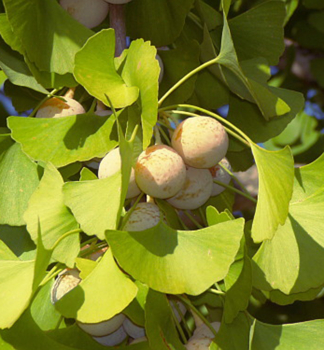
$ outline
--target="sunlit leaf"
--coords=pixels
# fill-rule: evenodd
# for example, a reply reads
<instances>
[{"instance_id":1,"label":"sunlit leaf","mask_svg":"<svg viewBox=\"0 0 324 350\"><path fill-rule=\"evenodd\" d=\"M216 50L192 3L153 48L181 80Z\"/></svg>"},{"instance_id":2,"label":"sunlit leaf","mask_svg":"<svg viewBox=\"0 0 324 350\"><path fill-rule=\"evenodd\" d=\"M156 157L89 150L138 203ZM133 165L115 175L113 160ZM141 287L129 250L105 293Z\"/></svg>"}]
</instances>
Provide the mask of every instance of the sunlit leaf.
<instances>
[{"instance_id":1,"label":"sunlit leaf","mask_svg":"<svg viewBox=\"0 0 324 350\"><path fill-rule=\"evenodd\" d=\"M151 288L165 293L178 294L185 293L193 295L197 295L203 292L215 282L224 278L238 251L243 231L242 220L238 219L202 229L197 231L175 231L161 222L153 228L142 232L107 231L106 236L114 255L122 268L136 279L146 284Z\"/></svg>"},{"instance_id":2,"label":"sunlit leaf","mask_svg":"<svg viewBox=\"0 0 324 350\"><path fill-rule=\"evenodd\" d=\"M60 167L79 161L86 161L96 157L102 157L117 144L117 136L114 130L115 120L113 116L107 117L100 117L90 113L73 116L49 119L45 118L32 118L10 117L7 122L12 132L12 136L16 141L22 145L24 152L34 159L53 163L55 166Z\"/></svg>"},{"instance_id":3,"label":"sunlit leaf","mask_svg":"<svg viewBox=\"0 0 324 350\"><path fill-rule=\"evenodd\" d=\"M110 319L115 315L119 313L135 298L137 291L136 285L120 271L114 260L110 249L105 254L102 259L94 269L80 284L67 294L55 304L56 308L66 317L71 318L75 318L84 323L95 323Z\"/></svg>"},{"instance_id":4,"label":"sunlit leaf","mask_svg":"<svg viewBox=\"0 0 324 350\"><path fill-rule=\"evenodd\" d=\"M113 29L106 29L98 33L89 39L82 49L76 54L75 61L74 76L79 83L85 87L89 94L104 102L106 105L110 105L106 95L108 96L115 108L121 108L132 104L138 99L138 88L135 86L127 86L121 76L117 73L114 62L115 50L115 35Z\"/></svg>"},{"instance_id":5,"label":"sunlit leaf","mask_svg":"<svg viewBox=\"0 0 324 350\"><path fill-rule=\"evenodd\" d=\"M63 194L62 190L63 184L63 180L57 169L53 165L48 164L38 187L31 197L26 211L24 215L24 219L27 224L27 229L35 243L37 242L39 228L41 229L42 239L44 245L46 249L52 249L55 243L65 234L78 228L78 224L71 213L63 202ZM72 235L68 236L61 241L53 253L53 258L71 267L74 265L74 260L78 254L80 249L79 244L79 233L77 232Z\"/></svg>"},{"instance_id":6,"label":"sunlit leaf","mask_svg":"<svg viewBox=\"0 0 324 350\"><path fill-rule=\"evenodd\" d=\"M259 176L259 182L258 201L252 227L252 237L255 242L260 242L267 239L271 239L274 235L279 225L283 225L287 219L289 202L292 196L294 176L294 171L293 160L290 149L286 148L280 151L271 152L263 149L255 144L251 143L252 151L255 158Z\"/></svg>"},{"instance_id":7,"label":"sunlit leaf","mask_svg":"<svg viewBox=\"0 0 324 350\"><path fill-rule=\"evenodd\" d=\"M24 225L23 214L27 208L29 198L36 188L39 182L37 167L37 165L33 162L23 153L19 144L15 143L8 137L5 136L0 139L0 213L0 224L6 224L14 226Z\"/></svg>"}]
</instances>

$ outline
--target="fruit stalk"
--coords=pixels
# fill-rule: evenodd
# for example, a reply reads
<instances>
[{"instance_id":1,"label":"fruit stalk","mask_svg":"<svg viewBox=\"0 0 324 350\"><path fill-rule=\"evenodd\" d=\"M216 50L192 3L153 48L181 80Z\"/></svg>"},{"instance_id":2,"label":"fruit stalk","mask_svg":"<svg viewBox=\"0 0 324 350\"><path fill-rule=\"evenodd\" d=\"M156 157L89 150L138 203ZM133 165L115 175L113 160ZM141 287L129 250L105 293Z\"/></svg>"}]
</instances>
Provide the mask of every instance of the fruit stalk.
<instances>
[{"instance_id":1,"label":"fruit stalk","mask_svg":"<svg viewBox=\"0 0 324 350\"><path fill-rule=\"evenodd\" d=\"M116 44L115 49L115 55L116 57L120 56L124 49L126 49L126 26L125 21L124 6L122 3L121 5L117 4L111 4L111 2L109 6L110 12L109 10L110 22L110 27L114 29L115 31L115 40Z\"/></svg>"}]
</instances>

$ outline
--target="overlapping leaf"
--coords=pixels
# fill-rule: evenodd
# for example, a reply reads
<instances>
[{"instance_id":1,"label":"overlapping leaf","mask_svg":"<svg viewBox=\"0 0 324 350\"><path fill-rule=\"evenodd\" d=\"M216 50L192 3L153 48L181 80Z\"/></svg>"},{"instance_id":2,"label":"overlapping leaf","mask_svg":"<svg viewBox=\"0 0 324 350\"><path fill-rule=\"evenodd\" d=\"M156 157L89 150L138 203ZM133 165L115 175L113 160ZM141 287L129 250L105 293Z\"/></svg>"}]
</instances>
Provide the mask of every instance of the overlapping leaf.
<instances>
[{"instance_id":1,"label":"overlapping leaf","mask_svg":"<svg viewBox=\"0 0 324 350\"><path fill-rule=\"evenodd\" d=\"M158 82L159 70L160 70L158 62L155 58L156 54L156 50L149 42L145 42L141 39L132 42L128 52L125 64L122 71L122 77L128 86L135 86L139 88L139 95L141 110L141 118L143 133L143 149L147 148L151 141L153 130L157 120L158 96Z\"/></svg>"},{"instance_id":2,"label":"overlapping leaf","mask_svg":"<svg viewBox=\"0 0 324 350\"><path fill-rule=\"evenodd\" d=\"M122 161L122 169L110 177L104 179L75 182L71 182L64 185L64 200L66 205L70 208L81 227L84 232L90 235L96 235L101 239L105 239L104 232L108 229L117 229L120 218L120 214L123 206L127 191L133 159L133 140L129 142L124 139L121 132L119 132L120 144L120 149Z\"/></svg>"},{"instance_id":3,"label":"overlapping leaf","mask_svg":"<svg viewBox=\"0 0 324 350\"><path fill-rule=\"evenodd\" d=\"M286 148L280 151L271 152L261 148L255 144L251 143L252 150L258 170L259 178L259 186L258 201L252 227L252 237L255 242L260 242L267 239L271 239L274 235L279 225L283 225L287 219L289 203L292 197L294 177L294 163L290 149Z\"/></svg>"},{"instance_id":4,"label":"overlapping leaf","mask_svg":"<svg viewBox=\"0 0 324 350\"><path fill-rule=\"evenodd\" d=\"M24 219L27 224L27 228L34 242L37 242L39 227L41 230L43 243L46 249L52 249L55 243L65 234L78 228L78 224L71 213L63 202L63 194L62 190L63 184L63 180L60 174L53 165L48 164L38 188L33 194L29 202L28 207L24 215ZM79 242L79 233L77 232L68 236L61 241L55 249L53 253L53 258L58 261L62 262L72 268L74 264L74 260L78 254L80 249Z\"/></svg>"},{"instance_id":5,"label":"overlapping leaf","mask_svg":"<svg viewBox=\"0 0 324 350\"><path fill-rule=\"evenodd\" d=\"M30 62L35 65L39 70L61 74L72 73L74 65L74 57L76 53L93 33L88 29L76 21L71 21L70 15L54 0L43 1L41 0L32 0L27 2L22 0L5 0L4 3L7 15L15 36L19 38L24 49L24 52Z\"/></svg>"},{"instance_id":6,"label":"overlapping leaf","mask_svg":"<svg viewBox=\"0 0 324 350\"><path fill-rule=\"evenodd\" d=\"M84 323L95 323L110 319L115 315L119 313L135 298L137 291L136 285L127 277L122 273L116 264L112 255L111 250L108 250L94 269L80 284L67 294L55 304L57 309L66 317L71 318L75 318Z\"/></svg>"},{"instance_id":7,"label":"overlapping leaf","mask_svg":"<svg viewBox=\"0 0 324 350\"><path fill-rule=\"evenodd\" d=\"M106 236L114 255L123 269L140 281L147 284L151 288L161 292L175 294L187 293L193 295L197 295L205 291L209 286L225 277L230 266L233 262L238 251L243 232L243 220L230 221L196 231L175 231L161 222L153 228L142 232L107 231Z\"/></svg>"},{"instance_id":8,"label":"overlapping leaf","mask_svg":"<svg viewBox=\"0 0 324 350\"><path fill-rule=\"evenodd\" d=\"M184 350L185 348L179 339L178 334L173 322L172 310L170 306L166 295L150 290L148 294L145 306L145 312L146 322L145 326L148 339L151 348L157 350L164 350L171 349Z\"/></svg>"},{"instance_id":9,"label":"overlapping leaf","mask_svg":"<svg viewBox=\"0 0 324 350\"><path fill-rule=\"evenodd\" d=\"M112 104L116 108L121 108L133 104L138 98L139 91L136 86L126 85L125 82L116 70L114 61L115 53L115 35L113 29L106 29L98 33L88 40L81 50L76 54L75 61L74 76L79 83L85 87L89 94L104 102L106 105L110 105L106 95L108 96Z\"/></svg>"},{"instance_id":10,"label":"overlapping leaf","mask_svg":"<svg viewBox=\"0 0 324 350\"><path fill-rule=\"evenodd\" d=\"M323 180L318 176L316 180L316 174L320 175L323 161L323 156L319 160L303 168L296 170L295 183L296 192L289 206L289 215L287 220L284 225L279 227L273 239L264 242L259 250L253 259L255 263L254 267L255 275L254 283L257 288L265 290L278 289L286 294L293 293L302 293L312 288L316 288L323 285L324 281L323 277L324 271L322 267L324 264L323 254L324 250L323 229L324 191ZM314 174L314 183L310 178ZM312 181L312 186L308 183Z\"/></svg>"},{"instance_id":11,"label":"overlapping leaf","mask_svg":"<svg viewBox=\"0 0 324 350\"><path fill-rule=\"evenodd\" d=\"M114 128L115 120L114 116L102 117L90 113L73 116L47 119L37 118L30 118L10 117L8 120L9 127L12 131L12 137L21 144L24 152L34 159L52 163L58 168L77 161L84 161L89 160L95 157L102 157L117 144L117 134Z\"/></svg>"},{"instance_id":12,"label":"overlapping leaf","mask_svg":"<svg viewBox=\"0 0 324 350\"><path fill-rule=\"evenodd\" d=\"M28 200L36 188L39 182L37 167L37 165L33 162L23 153L19 144L13 142L9 136L1 136L0 139L0 201L0 224L6 224L14 226L20 226L24 224L23 214L27 208Z\"/></svg>"}]
</instances>

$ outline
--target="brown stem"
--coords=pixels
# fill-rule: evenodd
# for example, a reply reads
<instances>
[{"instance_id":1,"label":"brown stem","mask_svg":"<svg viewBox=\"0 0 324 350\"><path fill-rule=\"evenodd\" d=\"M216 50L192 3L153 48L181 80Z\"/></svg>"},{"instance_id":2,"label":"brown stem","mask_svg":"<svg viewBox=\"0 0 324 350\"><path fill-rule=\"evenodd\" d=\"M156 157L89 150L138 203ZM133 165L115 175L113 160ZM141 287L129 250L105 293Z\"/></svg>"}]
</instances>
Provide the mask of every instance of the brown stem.
<instances>
[{"instance_id":1,"label":"brown stem","mask_svg":"<svg viewBox=\"0 0 324 350\"><path fill-rule=\"evenodd\" d=\"M125 20L124 9L124 5L110 4L109 5L110 23L110 27L114 29L115 30L116 44L115 51L115 55L116 57L120 56L124 49L126 49L126 29Z\"/></svg>"}]
</instances>

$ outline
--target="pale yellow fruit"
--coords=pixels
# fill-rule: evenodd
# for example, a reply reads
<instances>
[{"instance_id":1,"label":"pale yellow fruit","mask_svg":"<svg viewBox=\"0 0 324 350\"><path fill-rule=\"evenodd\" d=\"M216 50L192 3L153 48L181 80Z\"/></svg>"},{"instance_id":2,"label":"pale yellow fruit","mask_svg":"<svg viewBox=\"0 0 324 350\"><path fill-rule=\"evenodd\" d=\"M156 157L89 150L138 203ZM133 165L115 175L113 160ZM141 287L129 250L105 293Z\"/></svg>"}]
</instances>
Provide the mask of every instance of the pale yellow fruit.
<instances>
[{"instance_id":1,"label":"pale yellow fruit","mask_svg":"<svg viewBox=\"0 0 324 350\"><path fill-rule=\"evenodd\" d=\"M65 101L62 100L55 97L53 97L48 100L40 107L35 116L37 118L55 118L64 117L72 115L82 114L86 112L85 111L82 105L77 101L71 98L67 97L63 97Z\"/></svg>"},{"instance_id":2,"label":"pale yellow fruit","mask_svg":"<svg viewBox=\"0 0 324 350\"><path fill-rule=\"evenodd\" d=\"M98 323L87 323L77 322L78 326L84 331L89 334L96 337L102 337L110 334L115 332L117 329L121 327L126 317L122 314L117 314L117 315L110 319L109 320Z\"/></svg>"},{"instance_id":3,"label":"pale yellow fruit","mask_svg":"<svg viewBox=\"0 0 324 350\"><path fill-rule=\"evenodd\" d=\"M60 0L60 5L76 20L83 25L88 28L93 28L99 25L107 16L109 9L108 3L102 0Z\"/></svg>"},{"instance_id":4,"label":"pale yellow fruit","mask_svg":"<svg viewBox=\"0 0 324 350\"><path fill-rule=\"evenodd\" d=\"M133 323L130 319L126 318L123 324L123 327L127 334L133 338L136 339L141 338L145 336L145 329Z\"/></svg>"},{"instance_id":5,"label":"pale yellow fruit","mask_svg":"<svg viewBox=\"0 0 324 350\"><path fill-rule=\"evenodd\" d=\"M193 335L189 340L187 344L185 344L185 348L188 350L208 350L211 343L215 336L208 327L204 324L203 324L198 327L195 330ZM220 323L218 322L214 322L210 325L217 331L218 331L220 327Z\"/></svg>"},{"instance_id":6,"label":"pale yellow fruit","mask_svg":"<svg viewBox=\"0 0 324 350\"><path fill-rule=\"evenodd\" d=\"M185 120L178 125L172 136L172 147L180 154L187 165L197 168L210 168L216 165L226 155L228 147L228 136L222 124L210 117L203 116L201 117L192 117Z\"/></svg>"},{"instance_id":7,"label":"pale yellow fruit","mask_svg":"<svg viewBox=\"0 0 324 350\"><path fill-rule=\"evenodd\" d=\"M124 327L120 327L119 329L112 333L106 336L100 337L93 337L93 339L99 343L104 346L113 346L117 345L121 343L126 339L127 335L127 334L123 328Z\"/></svg>"},{"instance_id":8,"label":"pale yellow fruit","mask_svg":"<svg viewBox=\"0 0 324 350\"><path fill-rule=\"evenodd\" d=\"M208 169L200 169L188 167L186 174L186 179L184 185L180 191L173 197L167 200L170 204L176 208L181 209L191 210L199 208L201 206L210 198L212 190L213 185L212 176Z\"/></svg>"},{"instance_id":9,"label":"pale yellow fruit","mask_svg":"<svg viewBox=\"0 0 324 350\"><path fill-rule=\"evenodd\" d=\"M213 167L209 169L212 175L213 179L221 182L225 184L229 184L231 180L231 176L218 164ZM213 187L211 196L215 196L221 193L225 190L225 188L215 183L213 183ZM229 170L232 171L231 166L227 159L223 158L219 163L221 164Z\"/></svg>"},{"instance_id":10,"label":"pale yellow fruit","mask_svg":"<svg viewBox=\"0 0 324 350\"><path fill-rule=\"evenodd\" d=\"M170 147L163 145L156 145L147 148L144 152L141 153L135 167L135 177L138 187L145 193L152 197L164 199L172 197L183 187L186 177L186 167L180 155Z\"/></svg>"},{"instance_id":11,"label":"pale yellow fruit","mask_svg":"<svg viewBox=\"0 0 324 350\"><path fill-rule=\"evenodd\" d=\"M144 203L138 203L136 207L129 217L128 220L123 229L125 231L143 231L151 228L155 226L159 223L160 219L160 211L156 204L151 203L147 203L143 202Z\"/></svg>"},{"instance_id":12,"label":"pale yellow fruit","mask_svg":"<svg viewBox=\"0 0 324 350\"><path fill-rule=\"evenodd\" d=\"M115 149L109 152L102 160L99 165L98 175L99 179L106 178L113 175L118 172L121 168L121 158L119 148L115 148ZM132 167L126 198L132 198L140 194L140 190L137 185L135 181L135 172Z\"/></svg>"},{"instance_id":13,"label":"pale yellow fruit","mask_svg":"<svg viewBox=\"0 0 324 350\"><path fill-rule=\"evenodd\" d=\"M54 304L78 285L81 281L80 277L79 276L79 271L76 269L72 269L70 270L65 270L60 273L53 286L51 292L51 302Z\"/></svg>"}]
</instances>

